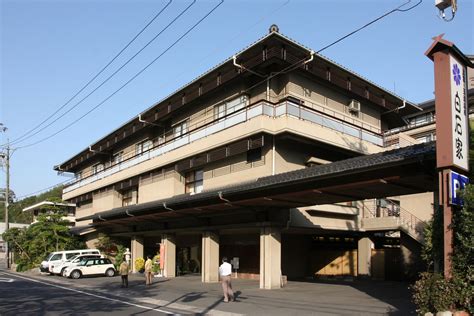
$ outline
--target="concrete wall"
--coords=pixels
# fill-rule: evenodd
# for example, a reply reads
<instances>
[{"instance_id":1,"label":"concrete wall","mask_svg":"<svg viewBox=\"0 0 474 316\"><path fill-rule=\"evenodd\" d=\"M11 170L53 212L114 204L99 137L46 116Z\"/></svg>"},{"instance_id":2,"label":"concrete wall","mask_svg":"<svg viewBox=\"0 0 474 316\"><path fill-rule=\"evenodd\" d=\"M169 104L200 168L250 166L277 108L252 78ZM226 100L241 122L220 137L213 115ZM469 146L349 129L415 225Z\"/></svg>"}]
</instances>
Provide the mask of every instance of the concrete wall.
<instances>
[{"instance_id":1,"label":"concrete wall","mask_svg":"<svg viewBox=\"0 0 474 316\"><path fill-rule=\"evenodd\" d=\"M289 82L286 87L285 93L292 94L306 100L328 109L335 111L336 113L343 114L352 122L354 120L361 125L364 123L372 125L380 129L381 127L381 109L365 102L361 102L361 110L358 117L354 117L348 110L348 106L352 98L337 92L310 79L302 75L293 73L289 75Z\"/></svg>"},{"instance_id":2,"label":"concrete wall","mask_svg":"<svg viewBox=\"0 0 474 316\"><path fill-rule=\"evenodd\" d=\"M320 205L295 209L291 209L291 227L316 227L325 229L348 230L358 230L359 228L358 209L354 207L340 205L336 204L332 205L328 204L329 205Z\"/></svg>"},{"instance_id":3,"label":"concrete wall","mask_svg":"<svg viewBox=\"0 0 474 316\"><path fill-rule=\"evenodd\" d=\"M104 192L99 192L94 194L93 196L93 200L92 204L93 206L93 210L96 212L122 206L122 198L120 193L112 189L109 189Z\"/></svg>"},{"instance_id":4,"label":"concrete wall","mask_svg":"<svg viewBox=\"0 0 474 316\"><path fill-rule=\"evenodd\" d=\"M409 195L400 196L400 204L401 208L406 210L420 219L424 221L428 221L431 219L433 212L433 192L428 192L430 193L425 193Z\"/></svg>"},{"instance_id":5,"label":"concrete wall","mask_svg":"<svg viewBox=\"0 0 474 316\"><path fill-rule=\"evenodd\" d=\"M182 178L176 171L171 171L164 174L160 174L159 176L155 176L149 177L145 179L140 179L138 190L139 203L143 203L151 201L156 200L167 198L175 195L184 193L184 183Z\"/></svg>"}]
</instances>

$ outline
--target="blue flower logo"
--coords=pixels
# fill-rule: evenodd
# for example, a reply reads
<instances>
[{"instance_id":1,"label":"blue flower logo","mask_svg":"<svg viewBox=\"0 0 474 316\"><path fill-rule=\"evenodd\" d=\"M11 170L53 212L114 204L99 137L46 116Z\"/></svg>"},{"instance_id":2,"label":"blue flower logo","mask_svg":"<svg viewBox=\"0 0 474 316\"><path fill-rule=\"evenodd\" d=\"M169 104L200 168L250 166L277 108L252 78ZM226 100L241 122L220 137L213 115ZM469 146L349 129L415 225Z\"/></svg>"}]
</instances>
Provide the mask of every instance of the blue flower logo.
<instances>
[{"instance_id":1,"label":"blue flower logo","mask_svg":"<svg viewBox=\"0 0 474 316\"><path fill-rule=\"evenodd\" d=\"M457 86L459 86L461 82L461 77L460 70L457 64L456 63L453 67L452 71L453 75L453 78Z\"/></svg>"}]
</instances>

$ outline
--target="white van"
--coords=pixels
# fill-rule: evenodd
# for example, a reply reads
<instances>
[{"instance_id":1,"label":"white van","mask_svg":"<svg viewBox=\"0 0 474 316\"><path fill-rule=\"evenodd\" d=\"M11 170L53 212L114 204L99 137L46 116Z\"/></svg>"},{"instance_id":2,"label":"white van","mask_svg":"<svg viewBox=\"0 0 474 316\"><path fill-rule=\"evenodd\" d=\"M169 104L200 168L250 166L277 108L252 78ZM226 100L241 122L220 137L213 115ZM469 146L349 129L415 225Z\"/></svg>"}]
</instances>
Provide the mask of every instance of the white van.
<instances>
[{"instance_id":1,"label":"white van","mask_svg":"<svg viewBox=\"0 0 474 316\"><path fill-rule=\"evenodd\" d=\"M80 250L72 250L53 252L48 255L45 260L41 262L40 269L41 272L48 272L52 273L52 269L54 268L54 265L62 264L62 263L71 258L78 255L82 255L93 254L100 255L100 251L96 249L84 249Z\"/></svg>"}]
</instances>

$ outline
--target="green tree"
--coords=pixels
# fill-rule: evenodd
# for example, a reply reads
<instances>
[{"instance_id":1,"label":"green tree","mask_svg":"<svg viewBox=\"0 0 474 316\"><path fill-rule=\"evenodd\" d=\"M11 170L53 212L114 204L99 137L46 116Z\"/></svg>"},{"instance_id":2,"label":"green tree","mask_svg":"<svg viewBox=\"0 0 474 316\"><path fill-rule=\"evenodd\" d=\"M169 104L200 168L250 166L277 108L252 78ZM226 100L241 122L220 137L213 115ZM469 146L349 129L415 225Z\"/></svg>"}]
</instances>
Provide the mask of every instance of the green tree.
<instances>
[{"instance_id":1,"label":"green tree","mask_svg":"<svg viewBox=\"0 0 474 316\"><path fill-rule=\"evenodd\" d=\"M62 218L64 214L55 207L49 207L44 214L38 215L38 221L30 226L26 229L11 228L1 236L12 246L12 250L15 254L15 261L18 265L17 271L30 269L38 265L48 253L55 251L86 248L84 242L78 237L71 234L69 230L70 223Z\"/></svg>"},{"instance_id":2,"label":"green tree","mask_svg":"<svg viewBox=\"0 0 474 316\"><path fill-rule=\"evenodd\" d=\"M466 310L474 315L473 297L474 299L474 185L467 185L461 194L464 200L464 204L462 208L453 210L453 219L451 227L453 231L453 252L451 257L452 263L452 271L453 277L449 280L445 280L441 274L428 272L422 274L420 279L415 284L413 288L413 299L418 308L419 313L444 311L450 309ZM430 227L426 230L425 241L422 253L422 256L427 263L429 272L434 262L441 261L443 248L443 238L442 216L441 212L436 212L433 219L429 224Z\"/></svg>"}]
</instances>

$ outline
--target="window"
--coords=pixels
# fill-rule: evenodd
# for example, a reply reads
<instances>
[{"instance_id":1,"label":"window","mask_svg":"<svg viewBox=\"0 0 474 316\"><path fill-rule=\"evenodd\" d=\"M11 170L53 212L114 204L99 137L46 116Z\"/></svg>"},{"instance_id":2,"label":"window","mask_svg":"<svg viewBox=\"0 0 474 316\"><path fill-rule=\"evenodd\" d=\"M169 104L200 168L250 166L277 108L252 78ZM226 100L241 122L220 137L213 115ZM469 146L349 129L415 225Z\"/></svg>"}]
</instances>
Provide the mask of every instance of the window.
<instances>
[{"instance_id":1,"label":"window","mask_svg":"<svg viewBox=\"0 0 474 316\"><path fill-rule=\"evenodd\" d=\"M174 137L178 137L186 133L187 131L187 121L183 121L183 122L177 124L173 126L173 133Z\"/></svg>"},{"instance_id":2,"label":"window","mask_svg":"<svg viewBox=\"0 0 474 316\"><path fill-rule=\"evenodd\" d=\"M134 187L133 189L127 190L122 193L122 206L127 206L137 204L137 191Z\"/></svg>"},{"instance_id":3,"label":"window","mask_svg":"<svg viewBox=\"0 0 474 316\"><path fill-rule=\"evenodd\" d=\"M83 175L83 172L81 171L77 172L76 172L75 176L76 180L81 180Z\"/></svg>"},{"instance_id":4,"label":"window","mask_svg":"<svg viewBox=\"0 0 474 316\"><path fill-rule=\"evenodd\" d=\"M425 143L430 142L435 140L435 135L433 133L429 133L431 134L416 137L417 141L420 143Z\"/></svg>"},{"instance_id":5,"label":"window","mask_svg":"<svg viewBox=\"0 0 474 316\"><path fill-rule=\"evenodd\" d=\"M255 148L257 149L252 149L248 151L247 152L247 163L249 163L259 161L261 160L262 152L261 148Z\"/></svg>"},{"instance_id":6,"label":"window","mask_svg":"<svg viewBox=\"0 0 474 316\"><path fill-rule=\"evenodd\" d=\"M225 104L221 104L214 107L214 119L218 119L224 117L226 115Z\"/></svg>"},{"instance_id":7,"label":"window","mask_svg":"<svg viewBox=\"0 0 474 316\"><path fill-rule=\"evenodd\" d=\"M247 106L248 102L248 97L244 95L217 105L214 108L214 119L219 119L227 115L237 111Z\"/></svg>"},{"instance_id":8,"label":"window","mask_svg":"<svg viewBox=\"0 0 474 316\"><path fill-rule=\"evenodd\" d=\"M434 113L430 112L431 113L427 113L416 116L409 119L409 126L413 127L414 126L418 126L420 125L429 123L434 121L435 117L434 118Z\"/></svg>"},{"instance_id":9,"label":"window","mask_svg":"<svg viewBox=\"0 0 474 316\"><path fill-rule=\"evenodd\" d=\"M93 175L94 174L96 174L104 170L104 164L100 163L95 165L92 168Z\"/></svg>"},{"instance_id":10,"label":"window","mask_svg":"<svg viewBox=\"0 0 474 316\"><path fill-rule=\"evenodd\" d=\"M57 254L53 255L50 259L50 261L52 261L61 260L62 258L62 254Z\"/></svg>"},{"instance_id":11,"label":"window","mask_svg":"<svg viewBox=\"0 0 474 316\"><path fill-rule=\"evenodd\" d=\"M185 176L185 192L187 193L194 194L199 193L203 191L203 170L195 170L197 171L192 171L187 173Z\"/></svg>"},{"instance_id":12,"label":"window","mask_svg":"<svg viewBox=\"0 0 474 316\"><path fill-rule=\"evenodd\" d=\"M71 258L76 256L80 254L81 253L66 253L66 259L71 259Z\"/></svg>"},{"instance_id":13,"label":"window","mask_svg":"<svg viewBox=\"0 0 474 316\"><path fill-rule=\"evenodd\" d=\"M136 155L140 154L147 151L148 150L152 148L153 144L154 143L150 140L146 140L141 142L140 143L136 144Z\"/></svg>"},{"instance_id":14,"label":"window","mask_svg":"<svg viewBox=\"0 0 474 316\"><path fill-rule=\"evenodd\" d=\"M123 156L123 152L121 151L122 152L115 153L112 157L112 164L114 165L119 163L122 162Z\"/></svg>"}]
</instances>

